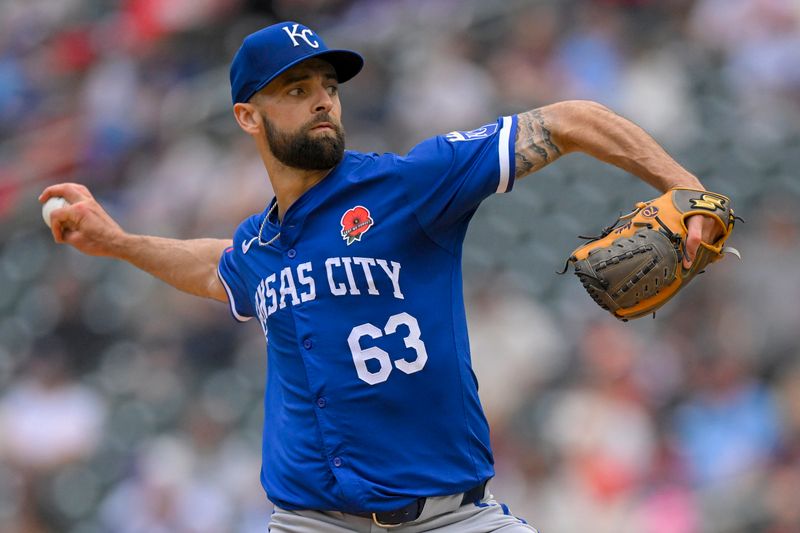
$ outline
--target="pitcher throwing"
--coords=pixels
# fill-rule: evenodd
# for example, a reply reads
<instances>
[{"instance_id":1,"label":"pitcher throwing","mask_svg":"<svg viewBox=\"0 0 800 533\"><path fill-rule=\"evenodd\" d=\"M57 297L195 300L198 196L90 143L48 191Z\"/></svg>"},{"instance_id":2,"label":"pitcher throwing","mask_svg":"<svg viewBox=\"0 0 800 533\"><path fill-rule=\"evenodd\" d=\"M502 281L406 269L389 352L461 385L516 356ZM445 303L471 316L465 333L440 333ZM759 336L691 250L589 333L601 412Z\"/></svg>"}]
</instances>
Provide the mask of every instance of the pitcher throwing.
<instances>
[{"instance_id":1,"label":"pitcher throwing","mask_svg":"<svg viewBox=\"0 0 800 533\"><path fill-rule=\"evenodd\" d=\"M450 532L459 533L536 531L492 496L485 485L494 475L488 425L480 404L471 364L462 291L461 249L469 221L485 197L511 191L516 181L568 153L580 151L629 171L663 192L675 186L703 188L696 178L680 166L644 131L599 104L581 101L563 102L503 118L469 131L452 132L423 141L405 155L346 152L338 87L361 71L364 59L354 51L329 49L314 31L296 22L282 22L247 36L231 63L232 111L241 129L253 138L276 194L263 211L241 222L231 241L212 239L178 240L125 233L82 185L69 183L47 187L39 201L61 195L71 204L51 213L55 242L70 244L85 253L125 260L185 292L226 302L236 321L258 321L266 339L268 360L261 482L275 508L270 531L284 533L335 533L349 531ZM698 214L688 219L687 265L703 240L712 241L715 221Z\"/></svg>"}]
</instances>

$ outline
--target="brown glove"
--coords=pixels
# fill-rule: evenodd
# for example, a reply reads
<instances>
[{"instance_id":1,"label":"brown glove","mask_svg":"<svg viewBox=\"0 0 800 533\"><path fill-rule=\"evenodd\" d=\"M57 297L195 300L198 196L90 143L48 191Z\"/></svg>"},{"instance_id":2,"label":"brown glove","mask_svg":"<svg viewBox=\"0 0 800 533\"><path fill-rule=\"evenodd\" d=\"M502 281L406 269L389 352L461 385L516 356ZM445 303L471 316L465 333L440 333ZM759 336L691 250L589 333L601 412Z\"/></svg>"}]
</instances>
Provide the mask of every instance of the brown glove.
<instances>
[{"instance_id":1,"label":"brown glove","mask_svg":"<svg viewBox=\"0 0 800 533\"><path fill-rule=\"evenodd\" d=\"M567 260L591 297L604 309L623 321L654 313L658 309L710 263L719 260L726 251L739 255L735 249L723 247L734 226L735 217L729 198L717 193L685 188L674 188L652 201L637 203L634 211L621 217L601 234L575 250ZM687 271L682 264L687 233L686 218L696 214L710 216L718 222L722 235L713 243L701 243L691 267Z\"/></svg>"}]
</instances>

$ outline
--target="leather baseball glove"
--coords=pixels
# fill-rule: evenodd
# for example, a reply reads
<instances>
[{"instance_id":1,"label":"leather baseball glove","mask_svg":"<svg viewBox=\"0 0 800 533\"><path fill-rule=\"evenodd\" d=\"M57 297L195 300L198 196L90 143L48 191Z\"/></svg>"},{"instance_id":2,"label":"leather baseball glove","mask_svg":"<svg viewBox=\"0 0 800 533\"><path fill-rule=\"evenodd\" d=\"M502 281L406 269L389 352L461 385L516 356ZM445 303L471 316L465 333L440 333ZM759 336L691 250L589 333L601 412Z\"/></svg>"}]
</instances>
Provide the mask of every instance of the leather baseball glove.
<instances>
[{"instance_id":1,"label":"leather baseball glove","mask_svg":"<svg viewBox=\"0 0 800 533\"><path fill-rule=\"evenodd\" d=\"M639 202L631 213L620 217L597 237L581 237L590 240L572 252L562 273L572 264L576 275L595 302L619 319L625 321L653 313L672 297L710 263L719 260L726 251L741 257L737 250L723 246L734 227L735 216L729 198L713 192L683 188L673 188L658 198L645 202ZM710 216L718 222L722 234L713 244L701 243L691 267L687 271L682 264L687 233L686 218L696 214Z\"/></svg>"}]
</instances>

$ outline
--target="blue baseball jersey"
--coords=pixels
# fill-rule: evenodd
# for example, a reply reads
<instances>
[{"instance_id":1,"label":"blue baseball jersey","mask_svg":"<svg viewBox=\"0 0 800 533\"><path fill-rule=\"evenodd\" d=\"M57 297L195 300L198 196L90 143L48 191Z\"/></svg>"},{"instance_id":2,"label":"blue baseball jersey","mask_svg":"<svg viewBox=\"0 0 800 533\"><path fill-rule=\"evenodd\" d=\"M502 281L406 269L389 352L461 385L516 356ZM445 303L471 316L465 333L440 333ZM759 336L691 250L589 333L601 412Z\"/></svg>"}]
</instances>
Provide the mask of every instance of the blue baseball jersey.
<instances>
[{"instance_id":1,"label":"blue baseball jersey","mask_svg":"<svg viewBox=\"0 0 800 533\"><path fill-rule=\"evenodd\" d=\"M516 117L501 117L497 122L469 132L455 132L425 140L406 155L346 152L340 164L289 207L279 225L272 202L265 211L244 221L236 230L232 247L223 252L218 272L227 292L233 316L241 322L254 317L261 325L267 341L267 368L261 481L270 500L282 508L370 512L396 509L420 497L460 493L493 476L489 429L479 401L477 380L472 370L463 298L461 266L462 244L469 221L482 200L494 193L512 190Z\"/></svg>"}]
</instances>

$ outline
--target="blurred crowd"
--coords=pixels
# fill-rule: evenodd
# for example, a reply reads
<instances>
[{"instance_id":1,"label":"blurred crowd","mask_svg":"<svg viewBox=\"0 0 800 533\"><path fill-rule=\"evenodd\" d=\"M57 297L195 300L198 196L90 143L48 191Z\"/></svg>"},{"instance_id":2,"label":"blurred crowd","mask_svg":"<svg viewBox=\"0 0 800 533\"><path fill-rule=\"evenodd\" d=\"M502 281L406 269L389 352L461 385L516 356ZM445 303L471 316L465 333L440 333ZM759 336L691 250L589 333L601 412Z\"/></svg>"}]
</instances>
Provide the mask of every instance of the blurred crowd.
<instances>
[{"instance_id":1,"label":"blurred crowd","mask_svg":"<svg viewBox=\"0 0 800 533\"><path fill-rule=\"evenodd\" d=\"M655 316L622 325L597 308L574 279L554 275L582 233L600 228L636 201L656 194L635 178L582 156L570 156L515 186L513 194L488 200L474 219L465 250L465 284L474 365L491 428L498 473L490 487L512 510L547 533L791 533L800 529L800 218L800 0L74 0L4 0L0 5L0 367L0 531L11 533L202 533L266 531L270 509L258 482L265 360L262 336L254 325L236 326L223 305L183 295L125 264L84 256L51 241L35 198L47 184L72 180L86 184L127 230L173 237L230 237L241 218L263 209L272 191L249 137L238 131L230 111L227 65L245 35L276 20L295 19L318 29L329 45L354 48L366 56L366 69L341 89L349 147L360 150L404 152L424 138L456 129L470 130L503 115L574 97L599 101L643 126L711 189L730 195L744 220L731 239L745 259L725 258Z\"/></svg>"}]
</instances>

